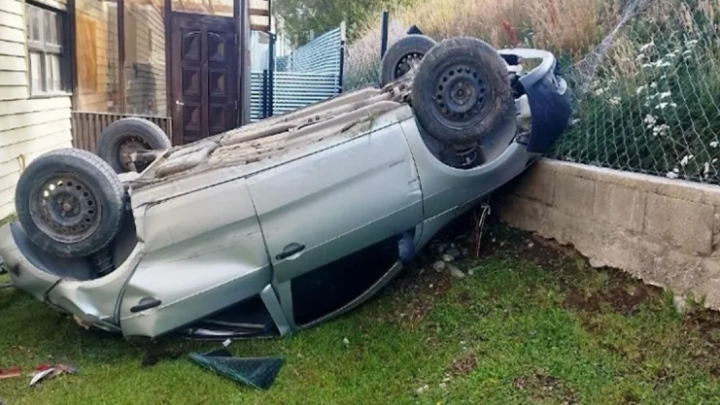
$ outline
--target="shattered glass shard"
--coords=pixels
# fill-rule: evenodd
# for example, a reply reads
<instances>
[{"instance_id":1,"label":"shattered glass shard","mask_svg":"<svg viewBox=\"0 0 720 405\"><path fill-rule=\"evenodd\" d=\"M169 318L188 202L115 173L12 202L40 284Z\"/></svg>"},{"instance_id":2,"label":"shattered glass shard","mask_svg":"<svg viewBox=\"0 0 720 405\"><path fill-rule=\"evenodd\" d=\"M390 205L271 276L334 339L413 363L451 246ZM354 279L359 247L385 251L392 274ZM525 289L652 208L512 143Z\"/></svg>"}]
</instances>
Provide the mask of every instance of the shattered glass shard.
<instances>
[{"instance_id":1,"label":"shattered glass shard","mask_svg":"<svg viewBox=\"0 0 720 405\"><path fill-rule=\"evenodd\" d=\"M261 358L235 358L226 348L204 353L191 353L190 356L193 360L201 365L233 380L252 386L256 388L266 390L271 387L284 363L284 359L280 358L265 357Z\"/></svg>"}]
</instances>

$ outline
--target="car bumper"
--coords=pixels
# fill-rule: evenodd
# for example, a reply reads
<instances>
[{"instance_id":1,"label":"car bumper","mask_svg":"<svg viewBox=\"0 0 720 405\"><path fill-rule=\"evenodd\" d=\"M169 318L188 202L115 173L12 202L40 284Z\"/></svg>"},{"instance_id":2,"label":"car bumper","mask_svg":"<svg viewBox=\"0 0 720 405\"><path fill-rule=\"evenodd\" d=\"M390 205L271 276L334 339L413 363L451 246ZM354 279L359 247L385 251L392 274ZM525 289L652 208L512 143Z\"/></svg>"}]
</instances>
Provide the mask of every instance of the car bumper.
<instances>
[{"instance_id":1,"label":"car bumper","mask_svg":"<svg viewBox=\"0 0 720 405\"><path fill-rule=\"evenodd\" d=\"M566 81L561 76L558 62L552 53L546 51L534 49L514 49L500 51L501 55L514 55L524 59L538 59L542 60L539 66L519 79L527 96L532 116L532 126L529 140L527 142L527 151L531 153L544 154L548 152L565 131L569 125L572 113L571 102L571 94Z\"/></svg>"},{"instance_id":2,"label":"car bumper","mask_svg":"<svg viewBox=\"0 0 720 405\"><path fill-rule=\"evenodd\" d=\"M123 265L112 274L102 279L88 281L73 276L74 269L83 269L76 261L46 256L29 245L30 243L19 224L11 223L0 228L0 255L5 261L5 266L15 287L28 293L40 301L49 305L58 311L72 315L79 324L86 327L93 326L104 330L118 332L120 328L115 316L115 308L118 298L117 294L138 261L142 251L142 245L137 245ZM55 261L54 266L64 268L67 274L57 275L48 270L48 260Z\"/></svg>"}]
</instances>

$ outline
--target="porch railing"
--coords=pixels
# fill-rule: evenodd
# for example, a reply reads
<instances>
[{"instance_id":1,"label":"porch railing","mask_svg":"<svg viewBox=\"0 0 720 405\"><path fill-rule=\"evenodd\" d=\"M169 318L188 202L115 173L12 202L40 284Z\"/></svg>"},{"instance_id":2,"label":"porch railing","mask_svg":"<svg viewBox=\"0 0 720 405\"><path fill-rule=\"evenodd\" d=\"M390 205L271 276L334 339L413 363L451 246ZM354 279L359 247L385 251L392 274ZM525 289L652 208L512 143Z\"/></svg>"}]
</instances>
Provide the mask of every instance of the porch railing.
<instances>
[{"instance_id":1,"label":"porch railing","mask_svg":"<svg viewBox=\"0 0 720 405\"><path fill-rule=\"evenodd\" d=\"M76 148L94 152L96 151L96 144L100 135L105 128L112 123L120 119L128 117L137 117L146 119L158 125L171 140L172 138L172 120L168 117L146 116L112 113L87 112L77 111L72 111L73 145Z\"/></svg>"}]
</instances>

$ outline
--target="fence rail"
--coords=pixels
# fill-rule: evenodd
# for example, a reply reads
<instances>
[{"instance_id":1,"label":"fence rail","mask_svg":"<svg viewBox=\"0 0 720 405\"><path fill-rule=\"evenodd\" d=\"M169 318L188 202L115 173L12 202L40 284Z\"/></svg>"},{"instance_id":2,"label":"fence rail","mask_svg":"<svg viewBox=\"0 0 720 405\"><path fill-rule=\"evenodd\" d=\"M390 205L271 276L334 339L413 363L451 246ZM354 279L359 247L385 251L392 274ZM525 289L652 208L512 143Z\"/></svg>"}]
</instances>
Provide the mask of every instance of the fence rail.
<instances>
[{"instance_id":1,"label":"fence rail","mask_svg":"<svg viewBox=\"0 0 720 405\"><path fill-rule=\"evenodd\" d=\"M167 134L172 134L171 121L170 117L144 116L123 114L74 111L72 111L71 115L73 132L73 147L80 149L95 152L97 141L100 135L105 128L112 123L123 118L130 117L137 117L146 119L158 125Z\"/></svg>"},{"instance_id":2,"label":"fence rail","mask_svg":"<svg viewBox=\"0 0 720 405\"><path fill-rule=\"evenodd\" d=\"M273 95L272 99L274 115L280 115L327 99L336 96L340 91L340 78L338 74L326 74L283 72L275 72L274 77ZM271 102L269 98L266 75L260 72L256 72L251 75L251 120L256 121L265 117L268 108L267 103Z\"/></svg>"},{"instance_id":3,"label":"fence rail","mask_svg":"<svg viewBox=\"0 0 720 405\"><path fill-rule=\"evenodd\" d=\"M339 27L320 36L304 46L298 49L291 54L277 60L277 70L280 71L331 74L337 74L340 70L342 62L342 49L344 37L343 27Z\"/></svg>"}]
</instances>

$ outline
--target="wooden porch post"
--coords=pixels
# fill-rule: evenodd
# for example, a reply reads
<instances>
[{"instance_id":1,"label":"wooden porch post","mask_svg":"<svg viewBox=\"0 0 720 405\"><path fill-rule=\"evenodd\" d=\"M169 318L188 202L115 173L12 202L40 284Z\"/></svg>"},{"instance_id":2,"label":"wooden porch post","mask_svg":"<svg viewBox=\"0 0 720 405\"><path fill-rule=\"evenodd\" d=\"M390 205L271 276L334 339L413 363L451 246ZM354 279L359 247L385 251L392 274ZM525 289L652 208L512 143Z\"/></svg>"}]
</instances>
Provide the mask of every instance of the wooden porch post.
<instances>
[{"instance_id":1,"label":"wooden porch post","mask_svg":"<svg viewBox=\"0 0 720 405\"><path fill-rule=\"evenodd\" d=\"M119 62L118 71L119 88L120 108L120 113L125 114L127 110L126 101L125 59L125 34L124 19L125 15L124 0L117 0L117 4L118 44L118 64Z\"/></svg>"},{"instance_id":2,"label":"wooden porch post","mask_svg":"<svg viewBox=\"0 0 720 405\"><path fill-rule=\"evenodd\" d=\"M163 18L165 33L165 48L166 92L166 115L172 120L174 104L172 88L173 88L172 65L172 0L164 0L164 9ZM172 133L167 135L172 139Z\"/></svg>"},{"instance_id":3,"label":"wooden porch post","mask_svg":"<svg viewBox=\"0 0 720 405\"><path fill-rule=\"evenodd\" d=\"M76 0L68 0L67 4L68 24L68 35L65 44L70 55L70 61L71 79L70 88L72 93L71 100L71 110L78 110L79 90L77 63L77 54L75 50L77 45L76 36Z\"/></svg>"}]
</instances>

